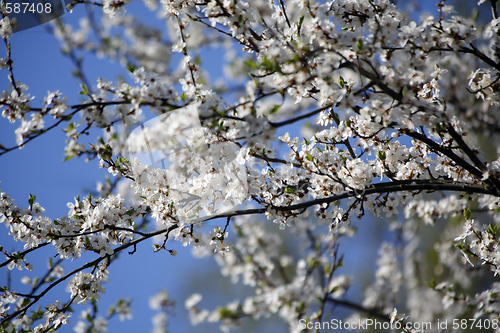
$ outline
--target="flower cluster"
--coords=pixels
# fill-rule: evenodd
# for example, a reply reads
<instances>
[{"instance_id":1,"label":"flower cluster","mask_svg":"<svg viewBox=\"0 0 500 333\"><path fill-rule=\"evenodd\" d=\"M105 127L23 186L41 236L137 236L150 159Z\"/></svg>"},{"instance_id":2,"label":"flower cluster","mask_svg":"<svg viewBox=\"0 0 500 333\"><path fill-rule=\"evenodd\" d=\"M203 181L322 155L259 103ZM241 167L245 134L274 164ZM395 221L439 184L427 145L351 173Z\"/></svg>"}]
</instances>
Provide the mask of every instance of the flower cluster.
<instances>
[{"instance_id":1,"label":"flower cluster","mask_svg":"<svg viewBox=\"0 0 500 333\"><path fill-rule=\"evenodd\" d=\"M72 297L75 297L75 302L85 304L90 300L94 299L99 302L100 298L100 294L105 294L105 288L102 287L102 283L107 282L108 272L105 270L98 270L95 275L91 273L85 273L81 272L76 274L74 278L70 281L69 286L69 290Z\"/></svg>"}]
</instances>

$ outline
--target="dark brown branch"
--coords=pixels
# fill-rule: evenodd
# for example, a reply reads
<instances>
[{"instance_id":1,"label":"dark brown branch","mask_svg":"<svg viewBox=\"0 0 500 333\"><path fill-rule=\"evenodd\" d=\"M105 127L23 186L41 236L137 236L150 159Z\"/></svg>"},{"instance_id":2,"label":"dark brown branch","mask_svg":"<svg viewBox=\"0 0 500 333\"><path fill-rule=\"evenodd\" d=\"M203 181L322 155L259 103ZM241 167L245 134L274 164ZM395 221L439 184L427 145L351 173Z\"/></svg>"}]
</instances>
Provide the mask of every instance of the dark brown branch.
<instances>
[{"instance_id":1,"label":"dark brown branch","mask_svg":"<svg viewBox=\"0 0 500 333\"><path fill-rule=\"evenodd\" d=\"M283 121L279 122L270 122L271 125L276 128L292 124L296 122L310 117L330 108L335 107L334 103L330 103L330 104L312 111L303 115Z\"/></svg>"},{"instance_id":2,"label":"dark brown branch","mask_svg":"<svg viewBox=\"0 0 500 333\"><path fill-rule=\"evenodd\" d=\"M280 0L280 4L282 8L283 13L287 24L290 29L291 27L291 25L287 14L286 11L284 4L284 1L282 0Z\"/></svg>"},{"instance_id":3,"label":"dark brown branch","mask_svg":"<svg viewBox=\"0 0 500 333\"><path fill-rule=\"evenodd\" d=\"M178 225L173 225L168 228L159 230L149 233L142 237L138 238L134 240L129 243L122 245L114 249L114 253L111 255L107 255L103 257L96 258L95 260L88 262L84 265L74 270L62 277L55 281L46 288L39 294L35 296L33 300L30 303L14 312L4 317L0 323L0 327L1 326L15 317L20 314L24 313L31 307L35 304L45 295L52 289L73 275L79 272L91 267L95 267L102 261L115 255L131 246L135 246L139 243L145 240L160 234L166 233L167 239L170 232L178 228Z\"/></svg>"},{"instance_id":4,"label":"dark brown branch","mask_svg":"<svg viewBox=\"0 0 500 333\"><path fill-rule=\"evenodd\" d=\"M393 182L373 184L369 188L358 190L345 192L334 196L307 201L301 203L288 206L269 206L270 209L278 211L289 211L305 209L317 205L321 205L325 203L331 203L340 200L352 197L367 196L365 195L396 192L429 191L444 191L461 192L499 196L496 192L492 192L483 185L475 185L467 183L460 183L451 181L429 180L420 180L405 180ZM238 210L227 212L193 220L191 223L198 223L211 220L242 215L264 214L269 208L258 208L256 209Z\"/></svg>"},{"instance_id":5,"label":"dark brown branch","mask_svg":"<svg viewBox=\"0 0 500 333\"><path fill-rule=\"evenodd\" d=\"M446 156L452 160L458 165L469 172L471 174L480 179L482 178L482 172L473 166L468 163L462 158L458 156L450 149L442 146L430 139L426 135L416 132L407 130L403 130L402 133L407 135L413 138L423 142L432 150L436 152L440 153Z\"/></svg>"},{"instance_id":6,"label":"dark brown branch","mask_svg":"<svg viewBox=\"0 0 500 333\"><path fill-rule=\"evenodd\" d=\"M15 146L8 148L0 147L0 156L8 152L22 147L29 142L43 134L55 128L69 117L86 108L95 106L100 107L115 105L131 104L131 102L126 100L124 101L95 102L86 103L70 106L70 109L75 109L70 113L62 116L57 122L50 126L41 130L25 139L23 142ZM142 103L141 105L147 106L166 107L170 107L176 109L183 107L181 106L173 105L165 102L159 105L155 105L154 103ZM36 111L38 112L43 110L36 108L32 108L31 111ZM10 107L12 106L6 103L0 102L0 105L5 105ZM51 110L50 108L45 111L48 112Z\"/></svg>"},{"instance_id":7,"label":"dark brown branch","mask_svg":"<svg viewBox=\"0 0 500 333\"><path fill-rule=\"evenodd\" d=\"M46 243L42 243L36 246L31 248L17 253L21 258L25 256L25 255L42 247L44 247L52 243L48 242ZM0 264L0 268L5 266L7 265L15 259L12 255L9 255L9 259L8 259Z\"/></svg>"},{"instance_id":8,"label":"dark brown branch","mask_svg":"<svg viewBox=\"0 0 500 333\"><path fill-rule=\"evenodd\" d=\"M336 305L338 305L359 311L367 314L370 316L389 322L390 320L389 316L387 316L381 313L375 309L369 309L362 306L358 304L347 301L331 298L326 298L326 301L330 302Z\"/></svg>"}]
</instances>

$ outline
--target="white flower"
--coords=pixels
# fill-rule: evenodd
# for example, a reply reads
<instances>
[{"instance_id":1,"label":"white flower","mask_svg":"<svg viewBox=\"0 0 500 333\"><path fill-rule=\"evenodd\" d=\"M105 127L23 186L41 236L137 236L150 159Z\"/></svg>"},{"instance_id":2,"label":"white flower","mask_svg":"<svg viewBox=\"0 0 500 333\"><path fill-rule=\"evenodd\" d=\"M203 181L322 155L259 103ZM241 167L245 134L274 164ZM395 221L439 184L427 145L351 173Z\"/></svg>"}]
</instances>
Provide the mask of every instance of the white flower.
<instances>
[{"instance_id":1,"label":"white flower","mask_svg":"<svg viewBox=\"0 0 500 333\"><path fill-rule=\"evenodd\" d=\"M200 302L202 298L201 294L197 293L193 294L185 301L185 308L189 310L195 306Z\"/></svg>"},{"instance_id":2,"label":"white flower","mask_svg":"<svg viewBox=\"0 0 500 333\"><path fill-rule=\"evenodd\" d=\"M75 275L69 284L69 290L71 293L71 297L76 296L75 302L79 303L86 304L89 299L95 298L98 302L100 299L100 294L104 294L106 291L104 287L102 287L102 283L106 281L107 274L100 274L98 270L98 274L94 275L90 273L86 273L80 272Z\"/></svg>"}]
</instances>

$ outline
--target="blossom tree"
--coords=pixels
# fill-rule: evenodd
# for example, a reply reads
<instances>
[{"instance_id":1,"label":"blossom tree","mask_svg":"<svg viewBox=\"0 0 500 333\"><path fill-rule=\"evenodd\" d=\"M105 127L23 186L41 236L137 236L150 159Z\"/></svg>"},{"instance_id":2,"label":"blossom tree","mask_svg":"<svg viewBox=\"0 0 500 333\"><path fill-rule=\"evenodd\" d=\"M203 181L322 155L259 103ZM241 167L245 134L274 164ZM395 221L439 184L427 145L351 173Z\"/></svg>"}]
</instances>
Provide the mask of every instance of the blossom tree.
<instances>
[{"instance_id":1,"label":"blossom tree","mask_svg":"<svg viewBox=\"0 0 500 333\"><path fill-rule=\"evenodd\" d=\"M84 101L70 101L63 90L51 91L35 106L28 86L15 80L16 66L9 41L16 27L2 6L0 31L7 54L0 63L12 86L0 94L1 115L15 125L16 146L0 145L0 156L21 148L48 131L64 130L67 136L65 158L97 159L112 177L98 188L100 194L74 198L65 217L47 217L33 193L26 204L16 204L7 193L0 193L0 218L9 236L23 244L14 253L1 246L3 270L32 270L31 254L49 246L58 254L23 291L3 285L0 291L1 331L54 331L68 323L78 304L99 303L116 259L127 260L121 253L134 253L138 243L154 241L151 256L163 250L175 256L171 242L180 242L200 257L215 256L222 274L251 287L252 294L213 310L199 307L202 295L195 293L184 302L193 324L218 322L225 331L247 320L263 320L275 313L292 333L323 328L339 307L353 310L344 323L365 324L375 319L405 332L418 332L417 322L431 323L426 331L443 331L438 325L446 321L452 331L485 328L499 332L500 300L500 248L498 225L500 218L500 151L497 143L500 126L500 22L496 0L478 2L478 6L492 8L488 22L454 15L454 8L440 1L437 17L406 12L388 0L349 0L327 1L299 0L254 1L232 0L143 0L167 24L167 36L127 12L128 1L114 0L91 2L76 0L68 8L86 7L90 15L75 27L56 19L47 28L61 41L64 54L74 61ZM343 261L341 246L355 239L354 221L372 216L383 218L398 239L380 241L376 271L360 299L347 298L346 291L363 283L359 276L342 275L339 267L357 264ZM104 78L89 83L80 63L92 53L120 62L129 76L115 82ZM78 330L103 331L110 316L130 318L130 301L120 300L105 319L88 312ZM225 52L225 81L211 82L209 75L210 63L203 63L203 49L216 46ZM172 303L165 292L156 296L152 307L161 310L157 328L161 332ZM68 285L68 297L46 305L43 300L60 285ZM288 230L301 251L285 253L281 246ZM95 128L103 131L95 141L86 135ZM64 269L71 260L77 268ZM423 231L432 227L433 238ZM143 125L151 118L156 125Z\"/></svg>"}]
</instances>

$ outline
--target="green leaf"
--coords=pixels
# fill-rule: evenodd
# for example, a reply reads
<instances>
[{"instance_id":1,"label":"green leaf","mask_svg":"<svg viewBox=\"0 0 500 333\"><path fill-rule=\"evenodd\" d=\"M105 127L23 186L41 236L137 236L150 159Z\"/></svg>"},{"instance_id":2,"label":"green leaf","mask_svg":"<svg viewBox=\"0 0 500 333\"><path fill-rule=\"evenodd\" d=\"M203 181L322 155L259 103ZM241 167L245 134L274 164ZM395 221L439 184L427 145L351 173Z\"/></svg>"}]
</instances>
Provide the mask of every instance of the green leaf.
<instances>
[{"instance_id":1,"label":"green leaf","mask_svg":"<svg viewBox=\"0 0 500 333\"><path fill-rule=\"evenodd\" d=\"M273 68L271 61L270 62L269 58L265 57L264 58L261 63L261 66L270 71L272 71L272 66Z\"/></svg>"},{"instance_id":2,"label":"green leaf","mask_svg":"<svg viewBox=\"0 0 500 333\"><path fill-rule=\"evenodd\" d=\"M44 311L42 311L39 307L36 311L32 311L32 316L31 314L30 319L35 320L33 321L40 319L44 317Z\"/></svg>"},{"instance_id":3,"label":"green leaf","mask_svg":"<svg viewBox=\"0 0 500 333\"><path fill-rule=\"evenodd\" d=\"M217 310L219 313L220 319L223 319L231 317L232 313L232 311L230 309L226 308L218 308Z\"/></svg>"},{"instance_id":4,"label":"green leaf","mask_svg":"<svg viewBox=\"0 0 500 333\"><path fill-rule=\"evenodd\" d=\"M344 88L345 86L345 81L343 77L341 76L339 76L338 81L339 84L341 88Z\"/></svg>"},{"instance_id":5,"label":"green leaf","mask_svg":"<svg viewBox=\"0 0 500 333\"><path fill-rule=\"evenodd\" d=\"M406 96L406 95L409 90L407 86L404 86L402 92L401 91L402 96Z\"/></svg>"},{"instance_id":6,"label":"green leaf","mask_svg":"<svg viewBox=\"0 0 500 333\"><path fill-rule=\"evenodd\" d=\"M30 206L30 210L35 202L36 198L36 196L35 196L30 193L29 195L29 199L28 201Z\"/></svg>"},{"instance_id":7,"label":"green leaf","mask_svg":"<svg viewBox=\"0 0 500 333\"><path fill-rule=\"evenodd\" d=\"M77 70L73 70L71 73L74 77L81 78L82 76L82 75L81 71Z\"/></svg>"},{"instance_id":8,"label":"green leaf","mask_svg":"<svg viewBox=\"0 0 500 333\"><path fill-rule=\"evenodd\" d=\"M24 307L28 305L30 302L29 298L25 297L27 298L24 298L22 299L20 307Z\"/></svg>"},{"instance_id":9,"label":"green leaf","mask_svg":"<svg viewBox=\"0 0 500 333\"><path fill-rule=\"evenodd\" d=\"M244 61L244 63L248 68L256 70L258 69L258 67L254 60L250 59L248 59Z\"/></svg>"},{"instance_id":10,"label":"green leaf","mask_svg":"<svg viewBox=\"0 0 500 333\"><path fill-rule=\"evenodd\" d=\"M272 109L271 109L269 113L272 114L276 113L279 109L280 107L280 105L274 105Z\"/></svg>"},{"instance_id":11,"label":"green leaf","mask_svg":"<svg viewBox=\"0 0 500 333\"><path fill-rule=\"evenodd\" d=\"M471 212L470 208L465 208L463 212L464 213L464 217L467 219L470 219L471 217Z\"/></svg>"},{"instance_id":12,"label":"green leaf","mask_svg":"<svg viewBox=\"0 0 500 333\"><path fill-rule=\"evenodd\" d=\"M476 8L475 7L472 11L471 16L471 20L474 22L478 19L479 15L479 10Z\"/></svg>"},{"instance_id":13,"label":"green leaf","mask_svg":"<svg viewBox=\"0 0 500 333\"><path fill-rule=\"evenodd\" d=\"M304 19L304 15L301 15L301 17L299 19L297 33L299 36L300 34L300 33Z\"/></svg>"},{"instance_id":14,"label":"green leaf","mask_svg":"<svg viewBox=\"0 0 500 333\"><path fill-rule=\"evenodd\" d=\"M310 153L306 152L306 160L311 161L313 161L313 157Z\"/></svg>"},{"instance_id":15,"label":"green leaf","mask_svg":"<svg viewBox=\"0 0 500 333\"><path fill-rule=\"evenodd\" d=\"M127 70L131 73L135 73L133 72L137 69L136 68L133 64L129 63L128 62L126 66Z\"/></svg>"},{"instance_id":16,"label":"green leaf","mask_svg":"<svg viewBox=\"0 0 500 333\"><path fill-rule=\"evenodd\" d=\"M377 153L379 159L383 161L386 159L386 152L384 151L379 151L378 154Z\"/></svg>"},{"instance_id":17,"label":"green leaf","mask_svg":"<svg viewBox=\"0 0 500 333\"><path fill-rule=\"evenodd\" d=\"M361 51L363 48L363 42L360 38L357 42L357 47L358 51Z\"/></svg>"},{"instance_id":18,"label":"green leaf","mask_svg":"<svg viewBox=\"0 0 500 333\"><path fill-rule=\"evenodd\" d=\"M278 63L273 59L272 60L266 57L265 56L261 63L261 66L265 68L267 70L271 72L281 72L281 69Z\"/></svg>"},{"instance_id":19,"label":"green leaf","mask_svg":"<svg viewBox=\"0 0 500 333\"><path fill-rule=\"evenodd\" d=\"M89 95L89 91L87 86L85 84L81 84L80 86L82 89L79 93L79 94L84 95Z\"/></svg>"},{"instance_id":20,"label":"green leaf","mask_svg":"<svg viewBox=\"0 0 500 333\"><path fill-rule=\"evenodd\" d=\"M72 121L71 123L69 123L66 131L69 132L73 131L75 129L75 125Z\"/></svg>"},{"instance_id":21,"label":"green leaf","mask_svg":"<svg viewBox=\"0 0 500 333\"><path fill-rule=\"evenodd\" d=\"M492 225L490 224L487 230L487 231L491 236L495 237L498 230L498 225Z\"/></svg>"},{"instance_id":22,"label":"green leaf","mask_svg":"<svg viewBox=\"0 0 500 333\"><path fill-rule=\"evenodd\" d=\"M338 290L339 288L340 287L337 286L333 287L330 291L330 293L332 293Z\"/></svg>"}]
</instances>

